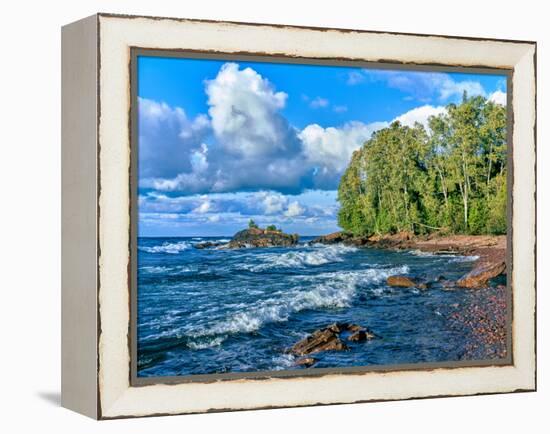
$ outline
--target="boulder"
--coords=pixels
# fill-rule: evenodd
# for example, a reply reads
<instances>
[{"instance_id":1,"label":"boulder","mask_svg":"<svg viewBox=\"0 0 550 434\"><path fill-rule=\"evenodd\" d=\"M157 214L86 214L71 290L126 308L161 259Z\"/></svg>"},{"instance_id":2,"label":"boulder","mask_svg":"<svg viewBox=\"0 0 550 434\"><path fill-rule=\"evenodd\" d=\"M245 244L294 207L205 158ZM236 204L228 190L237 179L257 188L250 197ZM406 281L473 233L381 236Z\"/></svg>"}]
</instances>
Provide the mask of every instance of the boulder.
<instances>
[{"instance_id":1,"label":"boulder","mask_svg":"<svg viewBox=\"0 0 550 434\"><path fill-rule=\"evenodd\" d=\"M298 366L303 366L307 368L313 365L317 362L317 359L316 359L312 357L303 357L305 358L301 358L295 361L295 365Z\"/></svg>"},{"instance_id":2,"label":"boulder","mask_svg":"<svg viewBox=\"0 0 550 434\"><path fill-rule=\"evenodd\" d=\"M465 288L481 288L486 286L489 280L502 274L506 271L506 263L502 260L497 262L483 263L479 264L471 271L456 282L457 286Z\"/></svg>"},{"instance_id":3,"label":"boulder","mask_svg":"<svg viewBox=\"0 0 550 434\"><path fill-rule=\"evenodd\" d=\"M316 331L310 335L296 343L289 351L290 353L301 356L315 353L323 351L339 351L348 349L346 345L341 341L337 333L327 328Z\"/></svg>"},{"instance_id":4,"label":"boulder","mask_svg":"<svg viewBox=\"0 0 550 434\"><path fill-rule=\"evenodd\" d=\"M354 332L348 338L349 341L360 342L373 339L376 337L375 334L370 331L366 329L362 329Z\"/></svg>"},{"instance_id":5,"label":"boulder","mask_svg":"<svg viewBox=\"0 0 550 434\"><path fill-rule=\"evenodd\" d=\"M417 287L422 289L426 289L428 285L424 282L421 282L414 278L406 276L400 275L393 276L389 276L387 279L387 285L394 287Z\"/></svg>"},{"instance_id":6,"label":"boulder","mask_svg":"<svg viewBox=\"0 0 550 434\"><path fill-rule=\"evenodd\" d=\"M224 247L231 248L258 247L288 247L296 245L300 237L296 234L286 234L281 231L275 230L269 230L257 228L248 228L250 229L243 230L235 234L230 242Z\"/></svg>"},{"instance_id":7,"label":"boulder","mask_svg":"<svg viewBox=\"0 0 550 434\"><path fill-rule=\"evenodd\" d=\"M341 333L351 333L347 340L355 342L359 342L376 338L377 336L369 330L357 324L353 324L341 322L336 322L314 332L298 342L287 351L290 353L298 356L302 356L323 351L337 351L349 349L341 339Z\"/></svg>"}]
</instances>

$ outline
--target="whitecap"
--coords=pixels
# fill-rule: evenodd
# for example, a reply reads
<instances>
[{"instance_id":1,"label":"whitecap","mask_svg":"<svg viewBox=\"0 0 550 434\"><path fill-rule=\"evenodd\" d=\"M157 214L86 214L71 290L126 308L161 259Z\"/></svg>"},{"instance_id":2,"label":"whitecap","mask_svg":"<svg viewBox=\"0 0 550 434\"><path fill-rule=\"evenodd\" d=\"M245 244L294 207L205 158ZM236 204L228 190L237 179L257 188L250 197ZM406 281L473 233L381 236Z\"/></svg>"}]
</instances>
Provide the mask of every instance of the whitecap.
<instances>
[{"instance_id":1,"label":"whitecap","mask_svg":"<svg viewBox=\"0 0 550 434\"><path fill-rule=\"evenodd\" d=\"M191 349L194 350L198 350L210 348L218 346L220 346L223 341L226 340L222 337L220 336L209 340L203 341L194 342L192 341L187 342L187 346Z\"/></svg>"},{"instance_id":2,"label":"whitecap","mask_svg":"<svg viewBox=\"0 0 550 434\"><path fill-rule=\"evenodd\" d=\"M144 251L148 253L161 253L176 254L191 247L187 241L182 241L174 243L168 243L166 242L161 245L153 246L139 246L138 249Z\"/></svg>"},{"instance_id":3,"label":"whitecap","mask_svg":"<svg viewBox=\"0 0 550 434\"><path fill-rule=\"evenodd\" d=\"M453 258L448 262L457 263L466 262L470 262L477 261L479 258L480 257L476 255L472 255L470 256L458 256Z\"/></svg>"},{"instance_id":4,"label":"whitecap","mask_svg":"<svg viewBox=\"0 0 550 434\"><path fill-rule=\"evenodd\" d=\"M272 358L272 361L274 365L272 370L276 371L285 370L291 368L295 366L295 357L291 354L282 354Z\"/></svg>"},{"instance_id":5,"label":"whitecap","mask_svg":"<svg viewBox=\"0 0 550 434\"><path fill-rule=\"evenodd\" d=\"M370 269L354 271L343 271L323 273L313 276L304 276L296 277L301 283L287 291L278 293L273 297L258 301L228 316L220 321L191 327L185 334L193 338L201 337L253 332L259 330L265 323L282 322L287 321L291 314L310 309L336 309L350 306L358 286L382 282L390 275L408 273L409 269L406 265L392 268L380 269ZM309 282L308 289L304 290L303 281Z\"/></svg>"},{"instance_id":6,"label":"whitecap","mask_svg":"<svg viewBox=\"0 0 550 434\"><path fill-rule=\"evenodd\" d=\"M166 272L170 270L171 269L170 267L158 266L142 266L144 267L140 267L139 270L143 270L144 272L154 274Z\"/></svg>"},{"instance_id":7,"label":"whitecap","mask_svg":"<svg viewBox=\"0 0 550 434\"><path fill-rule=\"evenodd\" d=\"M283 253L269 253L258 255L257 258L262 263L253 265L249 264L242 264L241 268L256 272L274 268L303 268L309 266L317 266L329 263L342 262L345 254L352 252L357 251L357 247L347 246L340 244L330 245L314 244L309 250L299 251L291 251Z\"/></svg>"}]
</instances>

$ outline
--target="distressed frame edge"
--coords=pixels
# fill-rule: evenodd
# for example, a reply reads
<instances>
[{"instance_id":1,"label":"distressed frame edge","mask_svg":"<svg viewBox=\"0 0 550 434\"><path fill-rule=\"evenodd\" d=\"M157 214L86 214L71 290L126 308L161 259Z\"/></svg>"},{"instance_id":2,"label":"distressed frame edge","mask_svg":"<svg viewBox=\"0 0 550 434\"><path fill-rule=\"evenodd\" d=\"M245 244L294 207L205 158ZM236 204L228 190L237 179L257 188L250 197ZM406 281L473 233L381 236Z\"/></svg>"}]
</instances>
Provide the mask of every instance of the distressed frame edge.
<instances>
[{"instance_id":1,"label":"distressed frame edge","mask_svg":"<svg viewBox=\"0 0 550 434\"><path fill-rule=\"evenodd\" d=\"M247 410L257 408L278 408L288 406L296 407L301 406L319 405L330 404L325 402L314 403L299 405L292 404L284 405L277 405L270 407L222 408L215 408L204 410L207 411L218 411L241 410ZM535 339L534 358L535 365L533 374L535 379L533 386L530 384L525 388L520 387L514 390L508 390L500 392L492 392L478 393L480 394L505 393L520 391L529 391L536 390L536 341ZM477 393L462 394L414 396L407 398L379 399L373 399L354 401L352 402L370 402L383 400L404 399L419 399L437 396L457 396L476 395ZM110 414L106 414L101 417L105 419L112 418L146 416L150 414L113 414L109 411L105 412ZM536 164L536 104L534 110L534 121L533 125L534 135L534 155ZM536 65L536 42L526 47L526 53L533 48L533 58ZM168 414L184 414L202 412L204 411L186 411L182 410L181 412L156 413L153 415ZM535 66L533 79L535 101L536 99L536 66ZM535 310L534 314L536 322L536 299L535 302ZM452 37L444 37L448 39L460 39ZM536 195L536 177L534 191ZM428 37L433 35L420 35L424 37ZM535 215L535 230L536 228L536 213ZM301 27L292 27L296 29L301 29ZM346 402L334 402L334 404L341 403ZM534 255L536 255L536 243ZM536 261L535 263L535 274L536 272ZM536 290L536 280L535 282L535 292ZM503 40L497 40L499 43ZM181 20L184 21L191 21L189 20ZM362 31L366 33L371 32ZM533 169L536 169L536 165ZM534 241L536 242L536 236Z\"/></svg>"}]
</instances>

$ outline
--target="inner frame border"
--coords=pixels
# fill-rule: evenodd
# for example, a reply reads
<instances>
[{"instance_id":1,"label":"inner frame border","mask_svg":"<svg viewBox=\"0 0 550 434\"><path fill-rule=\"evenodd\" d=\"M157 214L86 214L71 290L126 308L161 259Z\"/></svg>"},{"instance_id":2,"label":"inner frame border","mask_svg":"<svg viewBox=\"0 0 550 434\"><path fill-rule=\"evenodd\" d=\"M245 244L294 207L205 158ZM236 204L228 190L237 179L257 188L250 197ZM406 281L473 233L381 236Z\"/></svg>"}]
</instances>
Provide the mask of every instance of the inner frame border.
<instances>
[{"instance_id":1,"label":"inner frame border","mask_svg":"<svg viewBox=\"0 0 550 434\"><path fill-rule=\"evenodd\" d=\"M130 46L129 74L130 80L129 86L130 104L129 111L130 157L129 180L130 199L129 210L130 219L129 240L130 257L129 271L130 319L128 333L128 342L130 354L129 379L130 388L157 384L206 383L241 379L258 380L313 377L321 377L325 375L356 375L368 372L427 371L442 368L449 369L471 367L504 366L513 365L513 281L512 277L513 253L512 241L513 229L513 193L514 173L513 160L513 139L514 117L512 95L514 69L489 67L455 66L438 64L404 63L385 61L364 61L347 58L322 58L287 56L277 54L271 55L249 52L229 53L207 50L171 49L161 49ZM507 103L506 111L507 133L507 226L506 267L507 271L506 342L507 353L505 358L442 362L431 362L388 365L358 366L327 368L311 368L292 370L239 372L169 376L139 377L137 373L137 302L138 294L137 271L138 207L138 160L139 144L138 121L138 60L139 56L190 59L240 61L305 65L352 67L392 70L489 74L497 74L506 76Z\"/></svg>"}]
</instances>

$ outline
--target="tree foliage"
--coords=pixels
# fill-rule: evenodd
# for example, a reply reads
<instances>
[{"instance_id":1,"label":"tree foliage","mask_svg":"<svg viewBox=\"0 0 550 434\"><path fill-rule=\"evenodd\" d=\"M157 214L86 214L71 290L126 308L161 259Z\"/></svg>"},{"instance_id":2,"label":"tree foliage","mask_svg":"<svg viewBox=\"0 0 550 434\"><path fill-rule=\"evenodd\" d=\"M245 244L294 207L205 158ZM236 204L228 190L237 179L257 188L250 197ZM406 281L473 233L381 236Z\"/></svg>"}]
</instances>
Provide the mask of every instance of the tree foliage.
<instances>
[{"instance_id":1,"label":"tree foliage","mask_svg":"<svg viewBox=\"0 0 550 434\"><path fill-rule=\"evenodd\" d=\"M403 231L425 233L437 230L452 233L479 234L501 234L506 232L506 210L507 206L506 167L506 108L479 96L469 98L465 94L461 103L447 105L445 113L430 118L427 131L419 122L413 127L402 126L398 121L374 133L361 149L354 152L350 163L341 179L338 191L338 199L341 206L338 217L339 225L347 231L360 235L382 234Z\"/></svg>"}]
</instances>

